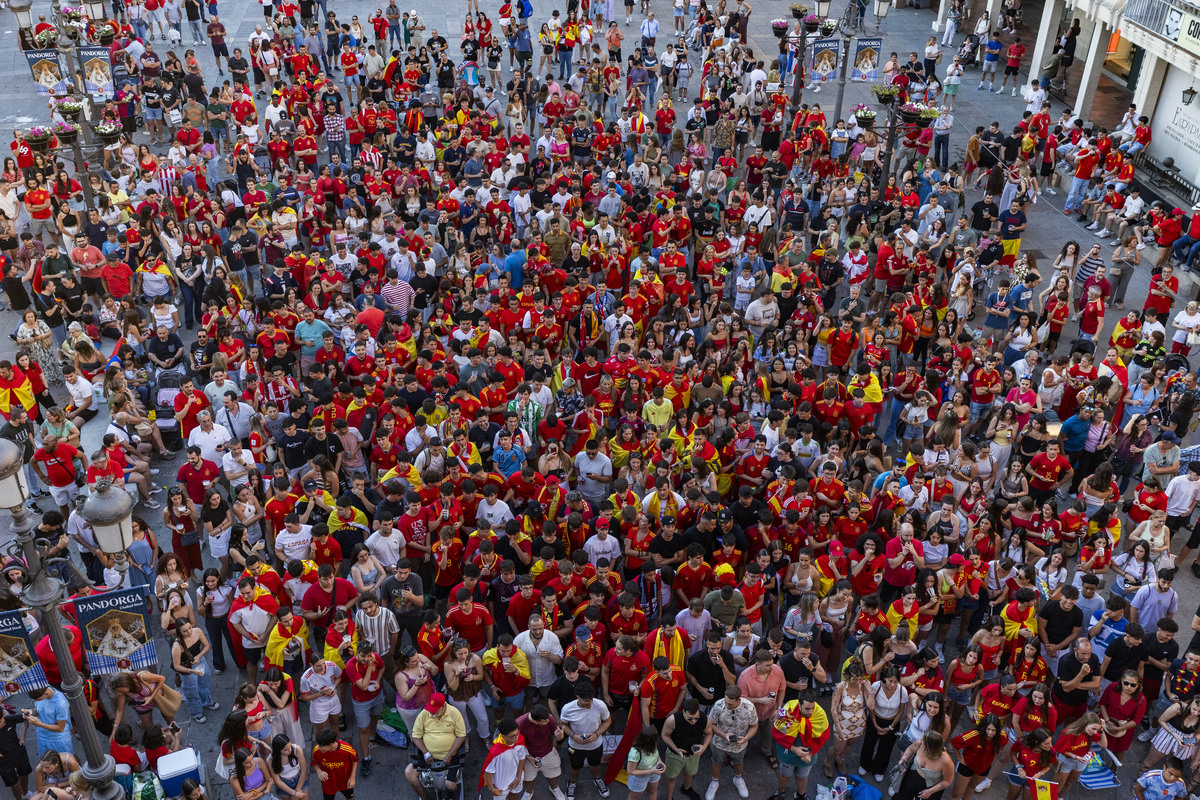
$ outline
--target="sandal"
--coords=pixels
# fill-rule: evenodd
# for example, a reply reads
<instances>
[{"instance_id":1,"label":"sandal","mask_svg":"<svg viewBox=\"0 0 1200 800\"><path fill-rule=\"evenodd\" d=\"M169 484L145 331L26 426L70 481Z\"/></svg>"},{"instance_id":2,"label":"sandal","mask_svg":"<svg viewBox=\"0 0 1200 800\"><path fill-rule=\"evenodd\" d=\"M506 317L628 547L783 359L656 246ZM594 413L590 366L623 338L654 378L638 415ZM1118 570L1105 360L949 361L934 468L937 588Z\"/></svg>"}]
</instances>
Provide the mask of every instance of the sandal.
<instances>
[{"instance_id":1,"label":"sandal","mask_svg":"<svg viewBox=\"0 0 1200 800\"><path fill-rule=\"evenodd\" d=\"M824 774L827 779L833 779L834 775L833 766L830 759L826 758L824 764Z\"/></svg>"},{"instance_id":2,"label":"sandal","mask_svg":"<svg viewBox=\"0 0 1200 800\"><path fill-rule=\"evenodd\" d=\"M779 767L779 762L777 757L773 754L768 754L764 756L766 761L771 767L773 769L777 770Z\"/></svg>"}]
</instances>

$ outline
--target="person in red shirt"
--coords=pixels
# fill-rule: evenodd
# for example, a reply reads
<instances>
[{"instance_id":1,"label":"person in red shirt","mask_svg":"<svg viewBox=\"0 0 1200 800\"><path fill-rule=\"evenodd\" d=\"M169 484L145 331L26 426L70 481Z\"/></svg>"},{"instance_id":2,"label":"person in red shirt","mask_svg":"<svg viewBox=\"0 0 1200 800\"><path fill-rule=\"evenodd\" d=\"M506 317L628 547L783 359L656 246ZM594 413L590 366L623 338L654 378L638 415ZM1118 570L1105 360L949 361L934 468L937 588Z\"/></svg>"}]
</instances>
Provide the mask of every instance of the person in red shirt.
<instances>
[{"instance_id":1,"label":"person in red shirt","mask_svg":"<svg viewBox=\"0 0 1200 800\"><path fill-rule=\"evenodd\" d=\"M1082 203L1085 198L1086 192L1094 171L1101 161L1099 152L1083 146L1074 156L1076 168L1073 180L1065 202L1064 214L1070 215L1073 210L1081 214L1079 221L1086 221L1086 217L1082 215Z\"/></svg>"},{"instance_id":2,"label":"person in red shirt","mask_svg":"<svg viewBox=\"0 0 1200 800\"><path fill-rule=\"evenodd\" d=\"M651 671L650 659L633 638L628 636L619 636L614 647L605 654L601 670L601 683L603 701L611 708L628 708L632 701L634 688L640 686Z\"/></svg>"},{"instance_id":3,"label":"person in red shirt","mask_svg":"<svg viewBox=\"0 0 1200 800\"><path fill-rule=\"evenodd\" d=\"M174 398L175 419L180 422L182 438L186 441L192 432L198 425L198 414L210 407L210 402L204 394L195 390L194 383L191 378L184 378L181 385L181 390Z\"/></svg>"},{"instance_id":4,"label":"person in red shirt","mask_svg":"<svg viewBox=\"0 0 1200 800\"><path fill-rule=\"evenodd\" d=\"M334 798L339 791L349 800L353 799L353 790L358 768L359 756L350 744L337 738L337 732L331 727L326 727L316 732L314 738L315 745L311 759L312 769L320 781L323 794L327 798Z\"/></svg>"},{"instance_id":5,"label":"person in red shirt","mask_svg":"<svg viewBox=\"0 0 1200 800\"><path fill-rule=\"evenodd\" d=\"M1030 485L1030 494L1039 505L1048 502L1059 488L1071 480L1073 470L1067 458L1060 454L1060 447L1058 441L1052 440L1047 445L1045 452L1035 455L1026 467Z\"/></svg>"},{"instance_id":6,"label":"person in red shirt","mask_svg":"<svg viewBox=\"0 0 1200 800\"><path fill-rule=\"evenodd\" d=\"M358 726L359 748L362 753L369 753L370 742L375 733L376 727L383 708L383 683L384 661L369 642L360 641L356 648L355 656L347 661L343 678L349 683L355 719ZM368 754L362 760L362 769L364 778L369 776L373 758ZM331 734L333 729L327 729Z\"/></svg>"},{"instance_id":7,"label":"person in red shirt","mask_svg":"<svg viewBox=\"0 0 1200 800\"><path fill-rule=\"evenodd\" d=\"M453 629L459 636L467 641L473 653L479 654L491 646L493 634L493 618L484 605L472 601L470 589L460 588L455 597L456 605L446 614L445 621L446 626Z\"/></svg>"},{"instance_id":8,"label":"person in red shirt","mask_svg":"<svg viewBox=\"0 0 1200 800\"><path fill-rule=\"evenodd\" d=\"M1182 237L1184 213L1181 208L1176 207L1172 211L1170 216L1164 219L1154 226L1155 240L1159 247L1159 251L1155 264L1156 269L1165 265L1172 253L1175 242Z\"/></svg>"}]
</instances>

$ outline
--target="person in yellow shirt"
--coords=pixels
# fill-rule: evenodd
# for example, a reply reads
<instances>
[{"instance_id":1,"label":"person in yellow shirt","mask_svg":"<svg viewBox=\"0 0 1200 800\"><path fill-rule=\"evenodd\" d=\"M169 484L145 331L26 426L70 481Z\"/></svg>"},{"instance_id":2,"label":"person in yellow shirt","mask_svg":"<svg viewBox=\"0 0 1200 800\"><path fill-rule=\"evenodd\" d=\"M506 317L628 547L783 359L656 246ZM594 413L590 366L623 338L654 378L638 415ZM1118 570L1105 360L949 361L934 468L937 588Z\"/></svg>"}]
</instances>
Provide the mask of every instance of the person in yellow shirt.
<instances>
[{"instance_id":1,"label":"person in yellow shirt","mask_svg":"<svg viewBox=\"0 0 1200 800\"><path fill-rule=\"evenodd\" d=\"M658 429L663 430L669 423L674 413L674 405L666 401L664 389L660 386L653 389L653 397L644 404L642 414L648 423Z\"/></svg>"}]
</instances>

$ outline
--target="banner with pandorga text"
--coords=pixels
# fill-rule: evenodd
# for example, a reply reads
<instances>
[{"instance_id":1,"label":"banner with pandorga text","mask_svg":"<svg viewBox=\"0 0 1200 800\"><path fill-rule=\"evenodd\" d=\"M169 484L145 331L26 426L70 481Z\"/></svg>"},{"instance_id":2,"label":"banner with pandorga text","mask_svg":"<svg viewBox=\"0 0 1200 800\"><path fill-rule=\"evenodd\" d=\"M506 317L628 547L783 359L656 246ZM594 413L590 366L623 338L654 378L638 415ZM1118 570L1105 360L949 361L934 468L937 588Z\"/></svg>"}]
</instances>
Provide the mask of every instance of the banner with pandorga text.
<instances>
[{"instance_id":1,"label":"banner with pandorga text","mask_svg":"<svg viewBox=\"0 0 1200 800\"><path fill-rule=\"evenodd\" d=\"M37 657L21 612L17 610L0 613L0 700L11 695L40 688L47 685L47 679L43 668Z\"/></svg>"},{"instance_id":2,"label":"banner with pandorga text","mask_svg":"<svg viewBox=\"0 0 1200 800\"><path fill-rule=\"evenodd\" d=\"M76 598L74 602L79 625L84 635L84 645L90 669L93 674L105 674L146 669L157 663L157 652L148 628L145 593L142 589L131 589L123 591L108 592Z\"/></svg>"}]
</instances>

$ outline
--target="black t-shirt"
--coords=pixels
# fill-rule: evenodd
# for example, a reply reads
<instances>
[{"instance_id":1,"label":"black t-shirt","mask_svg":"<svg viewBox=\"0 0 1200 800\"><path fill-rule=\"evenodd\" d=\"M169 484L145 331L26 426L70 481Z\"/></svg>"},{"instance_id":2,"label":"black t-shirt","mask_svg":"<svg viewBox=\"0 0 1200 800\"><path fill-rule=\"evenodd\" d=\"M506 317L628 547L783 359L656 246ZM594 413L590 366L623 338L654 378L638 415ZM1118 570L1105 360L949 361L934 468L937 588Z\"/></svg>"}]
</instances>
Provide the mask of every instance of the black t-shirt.
<instances>
[{"instance_id":1,"label":"black t-shirt","mask_svg":"<svg viewBox=\"0 0 1200 800\"><path fill-rule=\"evenodd\" d=\"M975 202L971 209L971 227L978 231L986 231L990 229L993 221L999 214L999 210L998 205L994 202L988 203L982 200ZM989 218L984 217L985 212Z\"/></svg>"},{"instance_id":2,"label":"black t-shirt","mask_svg":"<svg viewBox=\"0 0 1200 800\"><path fill-rule=\"evenodd\" d=\"M648 551L652 554L656 554L666 560L674 558L678 553L687 547L681 536L677 533L673 535L670 541L666 540L661 533L654 537L648 547Z\"/></svg>"},{"instance_id":3,"label":"black t-shirt","mask_svg":"<svg viewBox=\"0 0 1200 800\"><path fill-rule=\"evenodd\" d=\"M55 296L64 307L69 320L80 317L86 299L81 286L77 283L69 287L61 282L55 291Z\"/></svg>"},{"instance_id":4,"label":"black t-shirt","mask_svg":"<svg viewBox=\"0 0 1200 800\"><path fill-rule=\"evenodd\" d=\"M383 605L390 609L400 623L419 621L423 613L423 606L414 604L402 596L401 591L406 588L413 594L418 596L424 594L422 580L414 569L403 582L395 575L389 576L381 587L380 596Z\"/></svg>"},{"instance_id":5,"label":"black t-shirt","mask_svg":"<svg viewBox=\"0 0 1200 800\"><path fill-rule=\"evenodd\" d=\"M713 696L712 700L696 695L696 699L707 706L724 696L727 685L724 673L718 664L714 663L705 646L698 651L691 655L686 662L686 671L704 690L712 690ZM719 652L719 657L723 662L730 673L734 673L734 663L732 655L722 648Z\"/></svg>"},{"instance_id":6,"label":"black t-shirt","mask_svg":"<svg viewBox=\"0 0 1200 800\"><path fill-rule=\"evenodd\" d=\"M570 680L565 674L559 676L551 686L548 693L548 699L553 701L559 713L565 705L576 700L576 686L582 682L589 680L581 670L575 680Z\"/></svg>"},{"instance_id":7,"label":"black t-shirt","mask_svg":"<svg viewBox=\"0 0 1200 800\"><path fill-rule=\"evenodd\" d=\"M1147 653L1143 642L1132 646L1128 645L1124 636L1121 636L1106 647L1105 655L1108 665L1102 677L1111 681L1118 681L1125 670L1138 671L1138 667L1145 659Z\"/></svg>"},{"instance_id":8,"label":"black t-shirt","mask_svg":"<svg viewBox=\"0 0 1200 800\"><path fill-rule=\"evenodd\" d=\"M290 470L303 466L307 461L306 449L308 441L311 437L306 432L298 431L295 436L289 437L285 434L277 441L285 466Z\"/></svg>"},{"instance_id":9,"label":"black t-shirt","mask_svg":"<svg viewBox=\"0 0 1200 800\"><path fill-rule=\"evenodd\" d=\"M206 376L211 368L213 356L218 350L218 346L216 342L209 340L203 346L198 342L193 342L189 348L189 352L196 370L202 373Z\"/></svg>"},{"instance_id":10,"label":"black t-shirt","mask_svg":"<svg viewBox=\"0 0 1200 800\"><path fill-rule=\"evenodd\" d=\"M1161 682L1163 678L1163 671L1152 664L1149 660L1151 658L1171 664L1177 659L1180 650L1178 642L1173 638L1161 643L1156 635L1150 635L1143 642L1147 656L1147 660L1143 670L1143 680L1149 682Z\"/></svg>"},{"instance_id":11,"label":"black t-shirt","mask_svg":"<svg viewBox=\"0 0 1200 800\"><path fill-rule=\"evenodd\" d=\"M409 284L413 288L415 295L413 307L417 309L424 309L428 307L438 288L439 282L437 278L427 272L424 277L417 275L409 280Z\"/></svg>"},{"instance_id":12,"label":"black t-shirt","mask_svg":"<svg viewBox=\"0 0 1200 800\"><path fill-rule=\"evenodd\" d=\"M1075 629L1083 625L1083 619L1082 610L1076 605L1069 611L1063 610L1059 602L1053 602L1044 606L1039 614L1040 618L1045 621L1045 629L1048 641L1052 644L1057 644L1067 638Z\"/></svg>"},{"instance_id":13,"label":"black t-shirt","mask_svg":"<svg viewBox=\"0 0 1200 800\"><path fill-rule=\"evenodd\" d=\"M305 455L310 461L320 455L328 456L331 463L336 464L338 454L345 450L339 438L327 433L323 441L314 436L309 439L305 446Z\"/></svg>"},{"instance_id":14,"label":"black t-shirt","mask_svg":"<svg viewBox=\"0 0 1200 800\"><path fill-rule=\"evenodd\" d=\"M1062 688L1064 682L1072 680L1080 672L1082 665L1076 657L1074 651L1063 656L1058 662L1058 681L1055 685L1053 691L1054 696L1065 704L1075 706L1082 706L1088 701L1089 693L1088 689L1078 688L1069 691ZM1100 661L1096 655L1092 654L1088 660L1091 671L1085 682L1095 676L1100 674Z\"/></svg>"},{"instance_id":15,"label":"black t-shirt","mask_svg":"<svg viewBox=\"0 0 1200 800\"><path fill-rule=\"evenodd\" d=\"M805 688L813 687L816 683L812 670L805 666L797 655L796 651L791 651L779 661L779 665L788 683L798 683ZM795 699L798 695L798 690L789 686L785 695L785 700ZM808 659L810 663L816 663L816 656L809 651Z\"/></svg>"},{"instance_id":16,"label":"black t-shirt","mask_svg":"<svg viewBox=\"0 0 1200 800\"><path fill-rule=\"evenodd\" d=\"M145 349L161 361L167 363L183 351L183 345L178 335L173 333L168 335L165 341L156 336L148 340L145 345Z\"/></svg>"},{"instance_id":17,"label":"black t-shirt","mask_svg":"<svg viewBox=\"0 0 1200 800\"><path fill-rule=\"evenodd\" d=\"M281 356L275 355L267 359L265 363L265 368L268 373L273 373L276 368L281 369L286 376L295 376L295 366L298 361L296 354L291 352L286 352Z\"/></svg>"}]
</instances>

